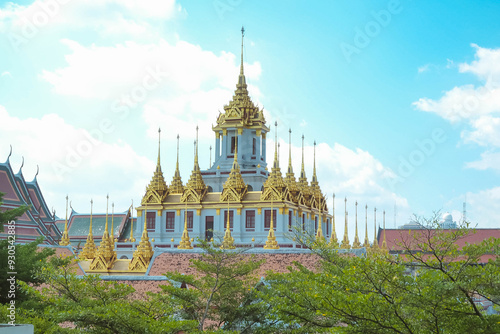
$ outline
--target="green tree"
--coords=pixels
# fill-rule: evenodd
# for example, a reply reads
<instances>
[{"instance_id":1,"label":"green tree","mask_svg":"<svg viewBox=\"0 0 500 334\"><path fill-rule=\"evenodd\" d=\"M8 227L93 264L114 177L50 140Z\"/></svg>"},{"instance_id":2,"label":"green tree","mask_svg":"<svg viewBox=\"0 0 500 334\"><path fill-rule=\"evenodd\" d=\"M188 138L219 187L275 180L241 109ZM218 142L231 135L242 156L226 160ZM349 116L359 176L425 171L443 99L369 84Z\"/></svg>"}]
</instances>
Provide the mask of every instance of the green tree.
<instances>
[{"instance_id":1,"label":"green tree","mask_svg":"<svg viewBox=\"0 0 500 334\"><path fill-rule=\"evenodd\" d=\"M46 282L41 290L23 283L23 288L28 292L31 298L30 305L24 304L23 319L28 322L34 320L44 325L42 330L37 329L37 333L60 333L59 325L63 323L73 324L74 328L65 330L66 332L107 333L125 334L130 333L177 333L181 331L189 332L196 329L196 322L178 320L174 314L174 309L168 305L160 305L153 303L149 297L139 298L132 294L136 291L129 285L105 281L95 275L78 276L75 272L75 260L68 257L52 257L49 264L39 272L37 277Z\"/></svg>"},{"instance_id":2,"label":"green tree","mask_svg":"<svg viewBox=\"0 0 500 334\"><path fill-rule=\"evenodd\" d=\"M13 240L0 240L0 266L3 270L0 271L0 303L6 303L13 299L18 303L22 302L27 298L22 291L16 289L15 293L15 297L9 296L9 291L11 287L10 278L14 277L17 282L22 281L27 283L36 284L43 283L43 280L34 274L45 265L47 258L53 255L55 251L49 248L38 249L38 244L44 241L42 236L33 242L26 244L14 244ZM15 272L16 274L9 274L9 272Z\"/></svg>"},{"instance_id":3,"label":"green tree","mask_svg":"<svg viewBox=\"0 0 500 334\"><path fill-rule=\"evenodd\" d=\"M463 227L453 231L427 228L402 235L401 242L402 251L398 257L381 252L365 256L351 256L329 248L325 245L309 245L321 258L321 270L314 272L297 263L287 274L268 274L267 285L261 296L264 301L273 307L273 314L284 323L301 325L293 328L293 332L379 333L500 333L500 315L487 315L473 300L477 297L484 297L497 305L500 292L500 239L489 239L477 244L464 245L461 249L456 243L474 230ZM485 254L498 256L484 265L478 265L480 257ZM423 225L436 225L434 218Z\"/></svg>"},{"instance_id":4,"label":"green tree","mask_svg":"<svg viewBox=\"0 0 500 334\"><path fill-rule=\"evenodd\" d=\"M165 275L172 284L160 286L164 292L156 297L165 305L173 305L180 310L178 315L182 318L197 321L199 331L206 329L220 329L231 331L249 332L263 321L263 314L270 306L257 301L255 293L260 278L254 273L262 264L265 260L257 260L254 255L244 254L245 249L228 250L220 249L219 244L200 241L200 245L204 251L199 258L191 260L191 267L197 271L195 275L187 275L177 272L166 273Z\"/></svg>"},{"instance_id":5,"label":"green tree","mask_svg":"<svg viewBox=\"0 0 500 334\"><path fill-rule=\"evenodd\" d=\"M4 232L4 225L9 223L11 221L15 221L17 217L21 216L21 215L29 209L29 206L24 205L13 209L10 209L3 211L0 210L0 232ZM5 193L0 192L0 207L3 202L3 197Z\"/></svg>"}]
</instances>

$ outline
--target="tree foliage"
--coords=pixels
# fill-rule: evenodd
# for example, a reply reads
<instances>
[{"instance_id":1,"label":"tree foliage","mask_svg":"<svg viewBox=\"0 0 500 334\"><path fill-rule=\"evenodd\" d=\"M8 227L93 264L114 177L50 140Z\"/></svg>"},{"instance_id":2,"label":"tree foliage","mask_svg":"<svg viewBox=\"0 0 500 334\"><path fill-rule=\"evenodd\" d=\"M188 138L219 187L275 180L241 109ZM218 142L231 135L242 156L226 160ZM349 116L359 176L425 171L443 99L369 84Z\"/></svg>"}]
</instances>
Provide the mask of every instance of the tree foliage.
<instances>
[{"instance_id":1,"label":"tree foliage","mask_svg":"<svg viewBox=\"0 0 500 334\"><path fill-rule=\"evenodd\" d=\"M72 328L64 330L71 333L114 333L118 334L135 333L177 333L181 331L190 331L196 328L196 323L179 319L175 316L173 308L165 304L160 307L149 299L134 299L132 294L136 291L128 285L115 282L108 282L95 275L88 275L80 277L75 274L75 263L71 258L53 257L47 266L38 273L37 277L46 283L41 290L25 284L22 285L30 294L33 312L26 312L27 319L34 318L40 318L44 320L45 327L44 331L48 333L59 333L59 324L70 324ZM25 303L25 309L29 309Z\"/></svg>"},{"instance_id":2,"label":"tree foliage","mask_svg":"<svg viewBox=\"0 0 500 334\"><path fill-rule=\"evenodd\" d=\"M0 303L5 303L9 301L8 292L11 284L6 280L13 275L7 272L16 272L15 277L16 280L35 284L42 283L42 279L33 275L44 266L47 258L55 253L54 249L44 248L38 251L38 246L43 240L43 236L33 242L26 244L15 244L9 240L0 240L0 266L3 270L0 271ZM16 291L15 302L21 302L26 300L26 296L20 291ZM14 263L9 264L9 245L16 252L11 254L13 254Z\"/></svg>"},{"instance_id":3,"label":"tree foliage","mask_svg":"<svg viewBox=\"0 0 500 334\"><path fill-rule=\"evenodd\" d=\"M235 330L243 332L248 332L258 323L262 320L262 312L270 306L256 302L255 291L259 278L254 273L262 264L264 260L256 260L255 255L244 255L244 249L228 250L220 249L217 244L213 244L202 241L201 246L204 250L199 259L191 259L191 267L197 271L195 275L185 275L179 272L172 272L164 274L172 284L161 286L163 293L159 298L165 305L175 305L180 311L179 315L183 318L197 321L199 331L208 328L214 329Z\"/></svg>"},{"instance_id":4,"label":"tree foliage","mask_svg":"<svg viewBox=\"0 0 500 334\"><path fill-rule=\"evenodd\" d=\"M484 265L478 265L480 257L485 254L499 255L500 240L489 239L477 244L464 245L461 249L456 243L473 231L463 227L457 230L447 231L430 228L409 233L401 242L402 252L397 256L379 252L366 257L358 257L342 254L324 245L314 245L313 249L322 259L320 272L314 272L297 263L287 274L271 274L267 276L268 287L261 296L266 302L273 306L277 317L286 323L301 324L294 332L380 333L500 333L500 316L496 314L488 315L474 302L476 298L481 297L491 301L497 306L500 293L500 263L497 257Z\"/></svg>"}]
</instances>

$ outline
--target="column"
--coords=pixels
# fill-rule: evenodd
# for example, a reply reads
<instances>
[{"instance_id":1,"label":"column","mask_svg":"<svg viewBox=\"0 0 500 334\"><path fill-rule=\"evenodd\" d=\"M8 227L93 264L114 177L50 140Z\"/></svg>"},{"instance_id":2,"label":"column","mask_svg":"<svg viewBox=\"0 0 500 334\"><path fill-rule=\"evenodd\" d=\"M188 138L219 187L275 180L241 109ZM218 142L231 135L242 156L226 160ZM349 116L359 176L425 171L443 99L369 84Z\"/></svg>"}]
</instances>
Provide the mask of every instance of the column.
<instances>
[{"instance_id":1,"label":"column","mask_svg":"<svg viewBox=\"0 0 500 334\"><path fill-rule=\"evenodd\" d=\"M216 139L215 156L214 161L215 161L219 158L220 154L220 133L218 132L216 132Z\"/></svg>"},{"instance_id":2,"label":"column","mask_svg":"<svg viewBox=\"0 0 500 334\"><path fill-rule=\"evenodd\" d=\"M237 130L237 142L238 158L238 162L242 160L244 149L242 141L242 134L243 130L244 129L240 128L238 129Z\"/></svg>"},{"instance_id":3,"label":"column","mask_svg":"<svg viewBox=\"0 0 500 334\"><path fill-rule=\"evenodd\" d=\"M222 154L223 160L226 160L227 154L227 143L228 139L227 134L227 130L225 129L223 130L222 139Z\"/></svg>"},{"instance_id":4,"label":"column","mask_svg":"<svg viewBox=\"0 0 500 334\"><path fill-rule=\"evenodd\" d=\"M265 163L266 161L266 134L264 131L262 134L262 159Z\"/></svg>"},{"instance_id":5,"label":"column","mask_svg":"<svg viewBox=\"0 0 500 334\"><path fill-rule=\"evenodd\" d=\"M261 134L261 130L256 130L256 154L257 164L260 164L261 150L261 137L260 139Z\"/></svg>"}]
</instances>

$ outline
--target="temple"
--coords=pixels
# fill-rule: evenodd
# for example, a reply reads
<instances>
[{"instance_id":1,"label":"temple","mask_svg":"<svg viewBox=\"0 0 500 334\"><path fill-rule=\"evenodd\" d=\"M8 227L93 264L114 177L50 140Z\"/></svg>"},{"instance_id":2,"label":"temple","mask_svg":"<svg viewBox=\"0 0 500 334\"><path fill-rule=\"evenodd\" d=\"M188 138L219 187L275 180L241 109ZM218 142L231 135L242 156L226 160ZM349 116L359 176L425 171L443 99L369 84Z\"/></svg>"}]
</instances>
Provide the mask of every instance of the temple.
<instances>
[{"instance_id":1,"label":"temple","mask_svg":"<svg viewBox=\"0 0 500 334\"><path fill-rule=\"evenodd\" d=\"M305 175L303 160L301 175L298 183L293 172L291 150L286 176L282 174L277 155L276 138L277 123L273 129L275 138L274 159L269 172L266 157L266 136L272 131L266 122L263 111L253 103L248 93L243 62L243 44L244 30L242 29L242 49L240 71L232 100L224 108L224 113L219 114L213 127L215 138L215 157L213 165L208 170L200 170L198 162L198 149L196 144L193 168L188 181L183 185L178 165L178 152L175 172L170 187L166 182L161 168L160 141L156 169L139 207L137 207L138 223L135 232L138 236L145 220L149 236L155 239L155 247L172 247L171 239L180 240L188 234L189 238L210 240L218 234L220 238L229 232L236 245L249 245L253 242L264 247L271 232L276 241L275 247L296 247L289 236L293 229L297 227L314 234L319 229L329 235L331 218L316 175L316 166L310 184ZM225 231L229 222L229 231Z\"/></svg>"},{"instance_id":2,"label":"temple","mask_svg":"<svg viewBox=\"0 0 500 334\"><path fill-rule=\"evenodd\" d=\"M39 236L44 239L43 243L48 244L54 244L61 239L61 231L57 228L55 212L51 212L48 207L43 196L37 181L38 170L32 181L26 181L22 172L24 163L24 159L18 172L14 173L9 160L12 153L12 148L5 162L0 164L0 192L4 193L3 202L0 207L2 211L15 208L22 206L29 206L29 210L16 220L15 229L17 242L25 243L35 241ZM6 238L6 234L0 235L0 239Z\"/></svg>"}]
</instances>

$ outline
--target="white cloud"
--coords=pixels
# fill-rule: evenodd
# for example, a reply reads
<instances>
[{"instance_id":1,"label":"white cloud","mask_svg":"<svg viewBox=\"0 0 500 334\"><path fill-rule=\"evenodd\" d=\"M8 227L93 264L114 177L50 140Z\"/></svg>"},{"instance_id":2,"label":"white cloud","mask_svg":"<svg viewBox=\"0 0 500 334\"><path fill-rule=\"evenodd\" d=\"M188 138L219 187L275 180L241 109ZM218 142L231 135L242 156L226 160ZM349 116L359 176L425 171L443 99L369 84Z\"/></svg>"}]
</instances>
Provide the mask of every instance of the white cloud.
<instances>
[{"instance_id":1,"label":"white cloud","mask_svg":"<svg viewBox=\"0 0 500 334\"><path fill-rule=\"evenodd\" d=\"M424 65L419 67L418 69L418 73L421 73L429 71L430 65L431 64L426 64Z\"/></svg>"},{"instance_id":2,"label":"white cloud","mask_svg":"<svg viewBox=\"0 0 500 334\"><path fill-rule=\"evenodd\" d=\"M407 200L394 192L390 189L388 180L396 178L395 174L369 153L358 148L353 150L335 142L332 146L326 143L319 143L316 147L316 167L318 181L323 192L327 198L327 205L332 213L332 195L336 193L336 218L337 234L342 236L344 229L344 197L347 197L347 209L349 213L349 234L352 242L354 233L355 207L354 202L358 201L358 224L364 224L359 227L360 238L364 236L364 230L365 204L368 205L369 224L373 224L373 208L378 207L377 221L382 224L382 211L387 210L387 226L393 226L394 208L395 203L398 208L398 224L402 224L408 221L412 213ZM307 143L304 148L304 162L307 179L310 183L313 174L314 146ZM284 177L288 168L289 147L288 140L279 139L280 145L280 166ZM297 179L300 175L301 165L302 147L292 145L292 163L294 173ZM268 166L271 166L274 159L274 140L267 139L267 157ZM373 241L373 225L369 226L369 238ZM299 137L294 138L292 133L292 141L300 141Z\"/></svg>"},{"instance_id":3,"label":"white cloud","mask_svg":"<svg viewBox=\"0 0 500 334\"><path fill-rule=\"evenodd\" d=\"M439 99L421 98L412 104L419 110L434 113L455 124L465 125L465 129L461 133L462 140L467 143L475 143L482 146L500 148L500 49L492 49L482 48L473 44L476 51L475 60L470 63L462 63L457 66L460 73L470 73L474 75L483 83L477 87L471 84L455 87L448 91Z\"/></svg>"},{"instance_id":4,"label":"white cloud","mask_svg":"<svg viewBox=\"0 0 500 334\"><path fill-rule=\"evenodd\" d=\"M471 223L471 227L477 226L480 228L498 228L498 223L500 220L500 188L498 186L476 192L468 192L465 194L451 200L447 203L447 207L459 207L461 208L464 201L466 202L466 220ZM462 212L454 211L453 217L455 221L460 221L462 218Z\"/></svg>"},{"instance_id":5,"label":"white cloud","mask_svg":"<svg viewBox=\"0 0 500 334\"><path fill-rule=\"evenodd\" d=\"M159 35L152 27L156 24L170 20L183 11L182 7L173 0L158 1L154 0L136 1L128 0L124 1L114 0L64 1L36 1L29 5L25 6L9 3L0 9L0 31L6 33L10 40L31 39L38 35L39 31L50 28L62 28L67 31L77 29L96 30L102 36L110 37L137 38L145 39Z\"/></svg>"},{"instance_id":6,"label":"white cloud","mask_svg":"<svg viewBox=\"0 0 500 334\"><path fill-rule=\"evenodd\" d=\"M91 138L87 131L73 126L67 123L60 117L54 114L48 114L38 118L21 119L10 115L4 107L0 105L0 151L6 157L9 151L9 144L13 144L13 155L10 160L16 173L21 160L20 154L24 156L25 162L23 173L27 181L31 181L36 171L36 163L40 166L38 181L42 189L45 199L49 206L54 206L60 217L64 209L64 199L66 192L73 200L73 207L78 211L87 212L89 208L81 206L93 197L96 211L105 211L105 193L110 192L111 198L115 203L117 209L125 210L129 205L133 193L137 202L148 182L155 165L154 161L139 155L127 144L108 144Z\"/></svg>"},{"instance_id":7,"label":"white cloud","mask_svg":"<svg viewBox=\"0 0 500 334\"><path fill-rule=\"evenodd\" d=\"M489 151L481 154L481 160L466 163L466 167L481 170L492 169L500 172L500 152L489 152Z\"/></svg>"}]
</instances>

